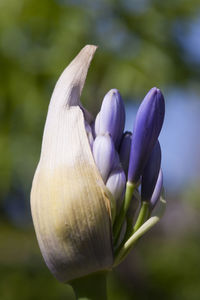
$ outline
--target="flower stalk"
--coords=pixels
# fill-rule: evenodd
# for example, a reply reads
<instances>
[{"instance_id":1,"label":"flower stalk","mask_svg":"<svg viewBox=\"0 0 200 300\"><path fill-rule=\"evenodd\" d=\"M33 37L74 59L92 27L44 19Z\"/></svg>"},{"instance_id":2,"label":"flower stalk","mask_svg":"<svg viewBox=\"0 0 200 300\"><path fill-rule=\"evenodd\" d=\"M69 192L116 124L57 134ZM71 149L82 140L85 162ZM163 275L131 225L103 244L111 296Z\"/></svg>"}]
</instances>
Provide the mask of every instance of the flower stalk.
<instances>
[{"instance_id":1,"label":"flower stalk","mask_svg":"<svg viewBox=\"0 0 200 300\"><path fill-rule=\"evenodd\" d=\"M96 273L71 281L70 284L72 287L74 291L76 298L76 300L107 300L107 277L108 271L103 271L105 272L100 272ZM98 291L95 289L98 288Z\"/></svg>"},{"instance_id":2,"label":"flower stalk","mask_svg":"<svg viewBox=\"0 0 200 300\"><path fill-rule=\"evenodd\" d=\"M124 221L133 196L134 191L136 187L136 185L132 183L128 182L127 182L126 186L126 190L125 197L122 208L118 217L115 222L113 231L114 233L114 243L116 244L118 240L119 236L122 226L122 225Z\"/></svg>"}]
</instances>

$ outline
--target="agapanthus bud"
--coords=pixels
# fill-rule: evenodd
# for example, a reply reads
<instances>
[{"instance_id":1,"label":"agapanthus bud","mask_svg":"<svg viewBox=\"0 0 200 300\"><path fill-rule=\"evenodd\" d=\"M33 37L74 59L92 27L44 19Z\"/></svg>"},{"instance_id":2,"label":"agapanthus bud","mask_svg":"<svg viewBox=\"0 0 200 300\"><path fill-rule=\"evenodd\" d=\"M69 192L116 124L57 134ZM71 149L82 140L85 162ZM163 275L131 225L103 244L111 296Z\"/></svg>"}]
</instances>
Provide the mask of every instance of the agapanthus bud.
<instances>
[{"instance_id":1,"label":"agapanthus bud","mask_svg":"<svg viewBox=\"0 0 200 300\"><path fill-rule=\"evenodd\" d=\"M132 133L130 132L125 132L123 135L120 145L119 152L120 161L122 165L126 175L127 175L128 171L129 162L130 152L131 147Z\"/></svg>"},{"instance_id":2,"label":"agapanthus bud","mask_svg":"<svg viewBox=\"0 0 200 300\"><path fill-rule=\"evenodd\" d=\"M122 168L118 167L118 168L113 170L110 174L107 180L106 185L109 190L112 194L117 203L117 211L118 213L121 206L122 197L125 189L126 181L126 177L124 172Z\"/></svg>"},{"instance_id":3,"label":"agapanthus bud","mask_svg":"<svg viewBox=\"0 0 200 300\"><path fill-rule=\"evenodd\" d=\"M157 181L160 168L161 160L161 150L159 142L157 141L156 145L154 147L146 165L143 172L142 176L141 191L141 195L142 201L150 201L152 195Z\"/></svg>"},{"instance_id":4,"label":"agapanthus bud","mask_svg":"<svg viewBox=\"0 0 200 300\"><path fill-rule=\"evenodd\" d=\"M157 203L161 194L162 189L163 185L163 176L162 169L160 169L156 184L150 201L150 209L153 210L153 209Z\"/></svg>"},{"instance_id":5,"label":"agapanthus bud","mask_svg":"<svg viewBox=\"0 0 200 300\"><path fill-rule=\"evenodd\" d=\"M131 147L130 160L128 174L128 181L131 182L137 183L142 173L148 159L157 140L163 123L164 117L165 107L164 98L160 90L154 87L148 93L141 104L137 113L136 118L133 134Z\"/></svg>"},{"instance_id":6,"label":"agapanthus bud","mask_svg":"<svg viewBox=\"0 0 200 300\"><path fill-rule=\"evenodd\" d=\"M111 89L105 96L103 100L100 112L99 121L100 134L102 134L109 133L111 136L115 144L116 148L118 148L123 133L125 122L125 111L123 101L117 89Z\"/></svg>"},{"instance_id":7,"label":"agapanthus bud","mask_svg":"<svg viewBox=\"0 0 200 300\"><path fill-rule=\"evenodd\" d=\"M100 135L95 138L93 145L93 154L95 162L98 168L102 178L105 183L108 177L108 176L112 169L115 159L115 149L114 144L110 135L108 134L104 134L106 135Z\"/></svg>"},{"instance_id":8,"label":"agapanthus bud","mask_svg":"<svg viewBox=\"0 0 200 300\"><path fill-rule=\"evenodd\" d=\"M134 192L130 205L127 212L127 217L128 219L132 219L133 221L136 212L138 209L140 205L140 196L138 191L137 188Z\"/></svg>"}]
</instances>

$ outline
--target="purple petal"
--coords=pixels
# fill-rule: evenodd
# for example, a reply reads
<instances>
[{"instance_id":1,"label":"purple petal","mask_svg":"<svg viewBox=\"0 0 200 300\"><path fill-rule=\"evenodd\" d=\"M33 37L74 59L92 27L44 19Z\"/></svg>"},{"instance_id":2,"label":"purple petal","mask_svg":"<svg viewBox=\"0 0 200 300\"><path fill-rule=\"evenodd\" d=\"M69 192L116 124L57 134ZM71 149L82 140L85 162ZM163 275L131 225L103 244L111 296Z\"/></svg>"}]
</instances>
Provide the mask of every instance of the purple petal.
<instances>
[{"instance_id":1,"label":"purple petal","mask_svg":"<svg viewBox=\"0 0 200 300\"><path fill-rule=\"evenodd\" d=\"M143 172L142 176L141 191L141 195L142 201L150 201L157 181L160 168L161 160L161 150L159 142L157 141L156 145L154 147L146 165Z\"/></svg>"},{"instance_id":2,"label":"purple petal","mask_svg":"<svg viewBox=\"0 0 200 300\"><path fill-rule=\"evenodd\" d=\"M98 136L97 136L94 141L93 146L93 154L95 162L98 168L104 182L107 180L108 176L112 169L115 159L115 148L112 139L109 134Z\"/></svg>"},{"instance_id":3,"label":"purple petal","mask_svg":"<svg viewBox=\"0 0 200 300\"><path fill-rule=\"evenodd\" d=\"M156 88L152 88L145 97L138 110L132 139L129 168L128 173L128 180L131 182L137 183L143 171L145 165L147 161L158 138L163 122L164 118L165 108L164 98L160 90Z\"/></svg>"},{"instance_id":4,"label":"purple petal","mask_svg":"<svg viewBox=\"0 0 200 300\"><path fill-rule=\"evenodd\" d=\"M115 144L116 148L118 148L123 133L125 122L125 110L122 98L121 98L120 94L117 89L111 89L105 96L103 100L100 112L100 126L100 134L104 134L109 133L112 137Z\"/></svg>"},{"instance_id":5,"label":"purple petal","mask_svg":"<svg viewBox=\"0 0 200 300\"><path fill-rule=\"evenodd\" d=\"M157 203L160 197L163 185L163 174L161 169L160 169L158 177L153 193L150 201L150 205L151 209L153 209Z\"/></svg>"},{"instance_id":6,"label":"purple petal","mask_svg":"<svg viewBox=\"0 0 200 300\"><path fill-rule=\"evenodd\" d=\"M126 177L124 172L122 168L116 168L118 169L114 169L110 174L107 180L106 185L109 190L112 194L117 203L117 211L119 211L121 205L120 200L122 200L122 197L124 193L126 184Z\"/></svg>"},{"instance_id":7,"label":"purple petal","mask_svg":"<svg viewBox=\"0 0 200 300\"><path fill-rule=\"evenodd\" d=\"M120 161L122 165L126 175L127 175L128 171L129 162L130 152L131 147L132 133L130 132L125 132L123 135L119 150L119 153Z\"/></svg>"}]
</instances>

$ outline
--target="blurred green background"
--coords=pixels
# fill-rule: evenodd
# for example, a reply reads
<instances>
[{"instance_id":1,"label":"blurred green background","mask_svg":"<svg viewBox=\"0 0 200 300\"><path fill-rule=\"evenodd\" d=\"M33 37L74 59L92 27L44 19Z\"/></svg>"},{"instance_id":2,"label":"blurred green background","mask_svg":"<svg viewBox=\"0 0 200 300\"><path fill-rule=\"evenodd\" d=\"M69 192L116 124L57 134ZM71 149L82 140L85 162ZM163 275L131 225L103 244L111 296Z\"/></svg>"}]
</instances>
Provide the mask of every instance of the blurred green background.
<instances>
[{"instance_id":1,"label":"blurred green background","mask_svg":"<svg viewBox=\"0 0 200 300\"><path fill-rule=\"evenodd\" d=\"M118 88L126 103L127 115L127 128L132 129L136 108L150 87L156 86L162 89L166 100L166 117L163 131L160 138L163 151L163 166L168 207L163 220L143 238L129 256L127 260L110 275L108 283L110 300L149 299L196 300L200 298L200 157L199 121L200 111L200 0L115 0L85 0L0 0L0 192L0 300L33 300L45 298L49 300L60 299L75 299L69 286L58 283L52 276L43 262L37 243L30 214L29 197L33 175L39 158L43 128L50 97L58 76L66 66L85 44L97 44L99 48L91 65L81 101L95 114L98 110L103 97L110 88Z\"/></svg>"}]
</instances>

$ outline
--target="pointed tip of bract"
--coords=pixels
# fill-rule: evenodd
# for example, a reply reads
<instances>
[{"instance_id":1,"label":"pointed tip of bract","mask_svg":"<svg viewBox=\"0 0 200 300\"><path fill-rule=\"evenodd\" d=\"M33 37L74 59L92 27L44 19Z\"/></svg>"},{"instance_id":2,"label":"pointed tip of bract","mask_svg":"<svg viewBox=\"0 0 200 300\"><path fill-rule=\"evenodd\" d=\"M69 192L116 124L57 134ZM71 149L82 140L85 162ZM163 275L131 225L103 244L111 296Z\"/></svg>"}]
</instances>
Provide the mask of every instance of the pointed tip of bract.
<instances>
[{"instance_id":1,"label":"pointed tip of bract","mask_svg":"<svg viewBox=\"0 0 200 300\"><path fill-rule=\"evenodd\" d=\"M74 63L74 62L78 63L80 60L81 64L83 64L88 68L93 57L98 47L99 46L93 45L86 45L86 46L81 49L81 50L71 63L70 65Z\"/></svg>"},{"instance_id":2,"label":"pointed tip of bract","mask_svg":"<svg viewBox=\"0 0 200 300\"><path fill-rule=\"evenodd\" d=\"M66 68L63 72L58 80L53 93L51 101L51 105L58 107L68 107L73 106L80 105L80 98L81 94L86 78L89 67L92 59L97 48L97 46L93 45L86 45Z\"/></svg>"},{"instance_id":3,"label":"pointed tip of bract","mask_svg":"<svg viewBox=\"0 0 200 300\"><path fill-rule=\"evenodd\" d=\"M94 53L98 47L97 45L88 44L84 46L81 51L85 50L84 49L90 52L92 51Z\"/></svg>"}]
</instances>

